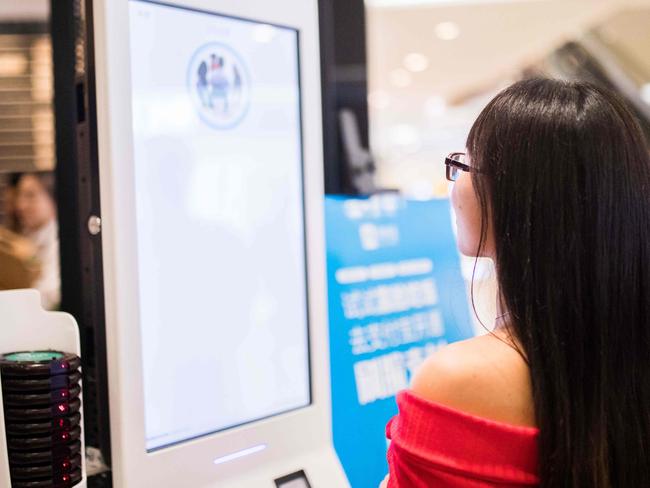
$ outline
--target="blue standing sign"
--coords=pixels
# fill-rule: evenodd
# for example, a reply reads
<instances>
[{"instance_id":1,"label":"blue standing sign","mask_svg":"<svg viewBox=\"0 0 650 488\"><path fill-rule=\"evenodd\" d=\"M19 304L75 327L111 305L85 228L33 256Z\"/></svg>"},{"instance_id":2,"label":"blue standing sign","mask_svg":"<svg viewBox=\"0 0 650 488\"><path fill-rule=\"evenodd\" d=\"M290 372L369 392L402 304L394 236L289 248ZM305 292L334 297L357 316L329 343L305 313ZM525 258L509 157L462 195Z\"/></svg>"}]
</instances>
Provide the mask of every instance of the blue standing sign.
<instances>
[{"instance_id":1,"label":"blue standing sign","mask_svg":"<svg viewBox=\"0 0 650 488\"><path fill-rule=\"evenodd\" d=\"M366 198L327 196L325 201L332 389L333 434L335 447L353 488L376 488L387 472L385 426L388 420L397 413L395 394L408 386L412 374L428 355L443 345L473 336L464 281L461 275L459 258L451 226L449 202L445 200L414 201L395 194L382 194Z\"/></svg>"}]
</instances>

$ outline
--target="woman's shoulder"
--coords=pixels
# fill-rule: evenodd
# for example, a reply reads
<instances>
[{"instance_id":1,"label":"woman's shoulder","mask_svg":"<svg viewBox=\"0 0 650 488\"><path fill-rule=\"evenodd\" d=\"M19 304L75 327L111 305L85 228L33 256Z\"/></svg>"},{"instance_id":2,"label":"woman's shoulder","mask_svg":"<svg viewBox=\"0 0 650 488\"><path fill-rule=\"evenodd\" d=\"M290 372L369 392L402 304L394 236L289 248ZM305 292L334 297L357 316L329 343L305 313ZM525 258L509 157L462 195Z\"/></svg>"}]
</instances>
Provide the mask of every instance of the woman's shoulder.
<instances>
[{"instance_id":1,"label":"woman's shoulder","mask_svg":"<svg viewBox=\"0 0 650 488\"><path fill-rule=\"evenodd\" d=\"M428 358L414 376L411 385L412 392L425 399L473 415L513 425L535 427L535 420L529 369L521 354L513 347L508 337L503 333L498 332L455 343L440 350Z\"/></svg>"}]
</instances>

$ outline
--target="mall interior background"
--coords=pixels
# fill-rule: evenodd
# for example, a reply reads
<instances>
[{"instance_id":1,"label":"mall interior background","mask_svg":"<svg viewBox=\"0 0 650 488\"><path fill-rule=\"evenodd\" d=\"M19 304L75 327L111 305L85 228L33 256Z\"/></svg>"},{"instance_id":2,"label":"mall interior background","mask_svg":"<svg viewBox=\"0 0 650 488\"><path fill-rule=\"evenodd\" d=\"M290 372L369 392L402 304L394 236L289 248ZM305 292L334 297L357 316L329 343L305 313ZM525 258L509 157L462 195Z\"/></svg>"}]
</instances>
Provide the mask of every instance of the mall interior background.
<instances>
[{"instance_id":1,"label":"mall interior background","mask_svg":"<svg viewBox=\"0 0 650 488\"><path fill-rule=\"evenodd\" d=\"M350 65L336 71L337 81L364 79L367 84L368 130L371 153L376 166L376 187L397 189L408 196L422 199L446 197L448 189L441 160L449 152L462 149L470 125L486 102L501 88L521 77L540 72L554 76L604 79L624 94L643 118L650 118L650 0L531 0L515 1L463 0L365 0L366 66ZM0 195L5 190L11 172L55 170L52 60L49 36L49 2L45 0L0 3ZM494 309L492 280L480 279L491 274L488 264L481 264L477 274L475 295L480 317L487 323ZM348 8L355 10L354 2L333 2L340 19ZM474 263L464 261L465 277L470 278ZM0 224L6 218L0 205Z\"/></svg>"},{"instance_id":2,"label":"mall interior background","mask_svg":"<svg viewBox=\"0 0 650 488\"><path fill-rule=\"evenodd\" d=\"M332 73L339 86L358 83L363 88L347 91L344 103L363 108L361 118L362 140L368 139L368 157L372 164L372 187L378 190L396 190L409 198L425 200L448 197L449 186L444 174L443 156L452 151L462 151L469 127L485 104L496 92L519 78L540 74L569 79L585 79L608 85L622 94L636 113L650 136L650 0L526 0L514 1L466 0L389 0L343 1L321 0L323 11L337 10L330 20L346 17L346 8L355 14L349 28L357 30L349 39L363 39L361 59L342 62ZM57 169L54 124L54 83L48 0L25 0L0 3L0 204L0 227L9 225L5 198L14 173ZM494 273L490 263L463 258L462 262L469 300L472 276L474 280L475 332L484 333L482 323L490 324L495 314ZM326 158L345 158L345 153L326 149ZM347 168L347 162L326 163L326 181L328 168ZM331 120L339 124L338 113Z\"/></svg>"}]
</instances>

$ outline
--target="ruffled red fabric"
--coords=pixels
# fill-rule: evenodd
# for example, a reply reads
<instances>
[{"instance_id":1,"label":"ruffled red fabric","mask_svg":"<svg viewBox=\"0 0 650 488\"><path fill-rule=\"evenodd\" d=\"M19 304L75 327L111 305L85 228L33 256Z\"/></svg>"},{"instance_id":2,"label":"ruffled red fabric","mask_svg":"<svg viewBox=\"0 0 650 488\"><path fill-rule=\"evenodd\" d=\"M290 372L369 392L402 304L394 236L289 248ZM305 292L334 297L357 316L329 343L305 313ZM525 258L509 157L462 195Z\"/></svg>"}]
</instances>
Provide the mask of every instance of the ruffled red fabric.
<instances>
[{"instance_id":1,"label":"ruffled red fabric","mask_svg":"<svg viewBox=\"0 0 650 488\"><path fill-rule=\"evenodd\" d=\"M388 488L448 488L529 487L538 485L538 451L537 442L539 430L535 428L515 426L471 415L424 399L409 391L403 391L396 396L400 413L387 424L387 436L391 441L388 452L390 475Z\"/></svg>"}]
</instances>

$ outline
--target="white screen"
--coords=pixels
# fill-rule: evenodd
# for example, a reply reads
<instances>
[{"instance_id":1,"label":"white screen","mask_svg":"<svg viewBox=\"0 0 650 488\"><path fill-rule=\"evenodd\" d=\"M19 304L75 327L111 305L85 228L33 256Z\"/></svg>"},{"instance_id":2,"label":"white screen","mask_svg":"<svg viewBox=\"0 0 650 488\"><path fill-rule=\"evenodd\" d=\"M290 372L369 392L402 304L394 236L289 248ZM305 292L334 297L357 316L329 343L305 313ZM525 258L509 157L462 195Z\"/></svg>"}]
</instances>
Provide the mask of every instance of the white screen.
<instances>
[{"instance_id":1,"label":"white screen","mask_svg":"<svg viewBox=\"0 0 650 488\"><path fill-rule=\"evenodd\" d=\"M143 354L147 450L152 450L310 404L310 397L298 53L297 30L149 2L130 1L130 34L135 178L141 327Z\"/></svg>"}]
</instances>

